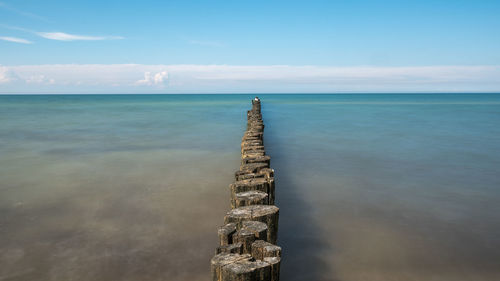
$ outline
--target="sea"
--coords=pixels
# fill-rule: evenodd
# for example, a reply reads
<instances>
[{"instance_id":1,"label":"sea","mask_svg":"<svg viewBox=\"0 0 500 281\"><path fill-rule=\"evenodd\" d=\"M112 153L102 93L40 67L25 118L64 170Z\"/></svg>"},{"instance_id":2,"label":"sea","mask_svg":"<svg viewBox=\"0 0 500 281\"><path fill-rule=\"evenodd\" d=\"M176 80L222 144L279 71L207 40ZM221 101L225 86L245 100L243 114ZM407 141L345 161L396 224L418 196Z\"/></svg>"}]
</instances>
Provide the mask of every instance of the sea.
<instances>
[{"instance_id":1,"label":"sea","mask_svg":"<svg viewBox=\"0 0 500 281\"><path fill-rule=\"evenodd\" d=\"M223 216L230 208L229 187L240 164L240 141L246 125L246 112L254 95L0 95L0 280L106 281L210 280L210 261L217 245L217 227L223 224ZM281 280L380 281L500 281L500 94L260 94L265 127L264 143L276 176L276 204L280 209L278 243L282 248Z\"/></svg>"}]
</instances>

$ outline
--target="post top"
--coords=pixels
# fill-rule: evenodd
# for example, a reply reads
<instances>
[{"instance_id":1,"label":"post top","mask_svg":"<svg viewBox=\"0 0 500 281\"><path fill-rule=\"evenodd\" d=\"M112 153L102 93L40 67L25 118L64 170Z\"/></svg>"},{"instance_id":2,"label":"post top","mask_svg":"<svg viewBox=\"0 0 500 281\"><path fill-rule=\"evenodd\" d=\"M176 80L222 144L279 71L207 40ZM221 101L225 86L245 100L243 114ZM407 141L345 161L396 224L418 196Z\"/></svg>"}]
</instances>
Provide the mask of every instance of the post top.
<instances>
[{"instance_id":1,"label":"post top","mask_svg":"<svg viewBox=\"0 0 500 281\"><path fill-rule=\"evenodd\" d=\"M257 96L256 98L255 96L254 101L260 101L260 100Z\"/></svg>"}]
</instances>

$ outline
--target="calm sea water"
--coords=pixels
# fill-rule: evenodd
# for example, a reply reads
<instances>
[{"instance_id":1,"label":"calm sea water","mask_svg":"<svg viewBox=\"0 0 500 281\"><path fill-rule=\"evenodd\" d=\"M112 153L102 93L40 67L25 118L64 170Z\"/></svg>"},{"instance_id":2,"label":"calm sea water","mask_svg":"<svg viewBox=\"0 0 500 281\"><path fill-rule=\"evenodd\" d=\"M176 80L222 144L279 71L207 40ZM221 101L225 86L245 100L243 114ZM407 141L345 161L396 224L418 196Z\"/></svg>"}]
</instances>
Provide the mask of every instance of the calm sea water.
<instances>
[{"instance_id":1,"label":"calm sea water","mask_svg":"<svg viewBox=\"0 0 500 281\"><path fill-rule=\"evenodd\" d=\"M239 163L239 145L252 95L144 95L66 96L0 96L0 280L209 280L209 261L217 244L216 230L229 206L228 186ZM277 204L280 208L279 244L283 247L282 280L390 281L411 280L500 280L500 95L491 94L389 95L262 95L263 111L266 126L265 143L277 176Z\"/></svg>"}]
</instances>

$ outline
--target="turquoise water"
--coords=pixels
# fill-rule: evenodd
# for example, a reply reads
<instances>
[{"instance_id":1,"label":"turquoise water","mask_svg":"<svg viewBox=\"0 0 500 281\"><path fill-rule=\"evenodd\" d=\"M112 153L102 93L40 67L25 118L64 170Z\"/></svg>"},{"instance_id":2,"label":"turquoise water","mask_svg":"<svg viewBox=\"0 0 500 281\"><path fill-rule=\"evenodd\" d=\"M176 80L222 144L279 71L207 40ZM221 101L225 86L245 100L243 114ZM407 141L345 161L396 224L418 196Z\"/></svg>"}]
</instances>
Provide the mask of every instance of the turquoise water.
<instances>
[{"instance_id":1,"label":"turquoise water","mask_svg":"<svg viewBox=\"0 0 500 281\"><path fill-rule=\"evenodd\" d=\"M239 163L239 145L252 95L150 95L66 96L0 96L0 280L209 280L208 265L216 244L216 230L229 206L228 186ZM371 94L367 95L261 95L266 128L265 143L277 176L277 205L281 208L279 242L283 249L282 280L475 280L500 280L500 95L490 94L389 95Z\"/></svg>"}]
</instances>

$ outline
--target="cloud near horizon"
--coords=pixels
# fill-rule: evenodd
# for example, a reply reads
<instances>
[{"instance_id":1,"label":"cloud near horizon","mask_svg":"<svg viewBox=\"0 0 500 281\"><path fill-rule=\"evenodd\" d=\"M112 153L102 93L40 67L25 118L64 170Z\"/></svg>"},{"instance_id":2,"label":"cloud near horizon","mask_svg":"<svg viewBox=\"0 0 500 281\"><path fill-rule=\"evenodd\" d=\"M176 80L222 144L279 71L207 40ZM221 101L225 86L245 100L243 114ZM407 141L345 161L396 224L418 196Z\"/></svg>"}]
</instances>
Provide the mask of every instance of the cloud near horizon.
<instances>
[{"instance_id":1,"label":"cloud near horizon","mask_svg":"<svg viewBox=\"0 0 500 281\"><path fill-rule=\"evenodd\" d=\"M2 86L2 84L6 84L14 81L17 80L10 69L6 67L4 67L0 65L0 90ZM1 93L1 90L0 91Z\"/></svg>"},{"instance_id":2,"label":"cloud near horizon","mask_svg":"<svg viewBox=\"0 0 500 281\"><path fill-rule=\"evenodd\" d=\"M44 65L0 66L0 93L242 93L246 92L267 93L285 92L289 93L358 92L500 92L500 66L443 66L397 67L360 66L356 67L271 65L267 66L205 65L176 65L102 64L90 65L63 64L65 65Z\"/></svg>"},{"instance_id":3,"label":"cloud near horizon","mask_svg":"<svg viewBox=\"0 0 500 281\"><path fill-rule=\"evenodd\" d=\"M135 85L147 85L151 86L152 85L163 86L165 81L166 82L168 78L168 74L166 71L162 71L153 75L148 71L144 73L144 79L139 80L135 82Z\"/></svg>"}]
</instances>

